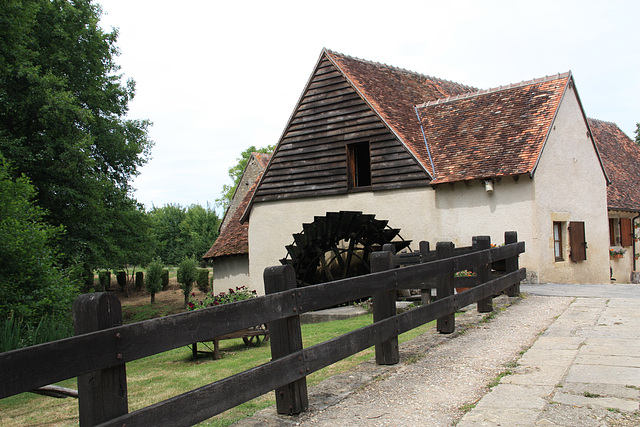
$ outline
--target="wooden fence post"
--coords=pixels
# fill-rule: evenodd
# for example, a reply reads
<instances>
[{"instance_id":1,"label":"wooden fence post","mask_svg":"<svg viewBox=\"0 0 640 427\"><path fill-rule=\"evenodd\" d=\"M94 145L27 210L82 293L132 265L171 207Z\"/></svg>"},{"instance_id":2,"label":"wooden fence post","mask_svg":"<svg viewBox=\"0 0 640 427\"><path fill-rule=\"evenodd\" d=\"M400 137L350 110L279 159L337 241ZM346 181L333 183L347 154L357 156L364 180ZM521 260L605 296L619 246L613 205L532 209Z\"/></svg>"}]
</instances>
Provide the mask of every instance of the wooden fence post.
<instances>
[{"instance_id":1,"label":"wooden fence post","mask_svg":"<svg viewBox=\"0 0 640 427\"><path fill-rule=\"evenodd\" d=\"M519 261L518 254L514 256L506 259L505 261L506 273L517 271L519 268ZM517 243L517 231L506 231L504 236L505 238L505 244ZM520 295L520 281L518 283L506 289L506 292L509 297L514 297Z\"/></svg>"},{"instance_id":2,"label":"wooden fence post","mask_svg":"<svg viewBox=\"0 0 640 427\"><path fill-rule=\"evenodd\" d=\"M395 288L372 295L373 322L377 322L396 315L396 305L397 291ZM399 350L398 337L396 336L388 340L375 345L375 351L376 363L379 365L390 365L399 363ZM395 268L395 246L386 243L381 251L371 253L370 258L370 268L372 273L388 270Z\"/></svg>"},{"instance_id":3,"label":"wooden fence post","mask_svg":"<svg viewBox=\"0 0 640 427\"><path fill-rule=\"evenodd\" d=\"M78 376L79 411L79 420L80 426L93 426L128 413L126 370L124 362L123 364ZM100 292L80 295L73 303L74 334L78 335L122 325L121 305L116 295L112 293ZM117 357L121 355L114 349Z\"/></svg>"},{"instance_id":4,"label":"wooden fence post","mask_svg":"<svg viewBox=\"0 0 640 427\"><path fill-rule=\"evenodd\" d=\"M272 361L302 349L302 337L299 314L268 323ZM298 414L308 409L308 399L306 377L288 384L275 390L277 411L280 414ZM263 276L266 295L287 290L295 291L297 287L295 272L292 266L286 265L266 268ZM296 298L294 292L291 297Z\"/></svg>"},{"instance_id":5,"label":"wooden fence post","mask_svg":"<svg viewBox=\"0 0 640 427\"><path fill-rule=\"evenodd\" d=\"M436 299L441 299L450 296L454 294L454 272L453 269L451 271L438 277L436 282L437 288L437 294ZM455 332L455 313L452 313L437 319L437 329L439 333L447 334ZM438 260L452 257L454 252L454 244L451 242L437 242L436 247L436 257Z\"/></svg>"},{"instance_id":6,"label":"wooden fence post","mask_svg":"<svg viewBox=\"0 0 640 427\"><path fill-rule=\"evenodd\" d=\"M425 262L426 258L430 251L430 245L428 241L419 241L420 262ZM426 289L421 289L421 304L424 305L431 303L431 288Z\"/></svg>"},{"instance_id":7,"label":"wooden fence post","mask_svg":"<svg viewBox=\"0 0 640 427\"><path fill-rule=\"evenodd\" d=\"M477 271L478 283L481 284L491 280L491 263L488 264L477 266ZM477 304L477 311L481 313L493 312L492 296L489 297L479 300ZM491 240L490 236L476 236L475 240L478 250L491 249Z\"/></svg>"}]
</instances>

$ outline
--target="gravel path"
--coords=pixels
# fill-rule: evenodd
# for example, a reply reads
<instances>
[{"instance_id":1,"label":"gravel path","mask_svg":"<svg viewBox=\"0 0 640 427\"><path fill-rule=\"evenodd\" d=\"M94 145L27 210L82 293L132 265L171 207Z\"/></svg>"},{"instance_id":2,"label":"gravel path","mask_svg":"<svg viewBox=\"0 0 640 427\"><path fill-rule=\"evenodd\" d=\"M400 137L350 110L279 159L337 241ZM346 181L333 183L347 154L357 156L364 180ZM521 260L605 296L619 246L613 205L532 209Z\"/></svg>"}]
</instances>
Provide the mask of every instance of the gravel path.
<instances>
[{"instance_id":1,"label":"gravel path","mask_svg":"<svg viewBox=\"0 0 640 427\"><path fill-rule=\"evenodd\" d=\"M432 330L400 346L401 363L394 366L376 366L373 360L362 364L351 372L333 377L310 389L310 411L296 417L276 416L274 407L264 410L237 424L244 426L288 426L292 425L313 426L413 426L417 425L444 426L454 425L464 415L465 411L488 391L488 385L506 371L538 337L568 306L574 298L530 296L523 299L502 297L494 300L495 314L479 314L474 306L456 318L456 333L443 336Z\"/></svg>"}]
</instances>

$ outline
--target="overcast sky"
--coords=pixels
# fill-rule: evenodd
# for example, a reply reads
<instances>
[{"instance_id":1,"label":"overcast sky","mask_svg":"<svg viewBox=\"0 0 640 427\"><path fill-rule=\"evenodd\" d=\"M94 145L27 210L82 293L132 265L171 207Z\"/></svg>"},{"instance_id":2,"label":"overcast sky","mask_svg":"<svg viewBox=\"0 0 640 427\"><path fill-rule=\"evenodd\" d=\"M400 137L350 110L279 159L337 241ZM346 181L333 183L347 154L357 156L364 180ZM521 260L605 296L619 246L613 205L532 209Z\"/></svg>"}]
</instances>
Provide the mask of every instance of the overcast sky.
<instances>
[{"instance_id":1,"label":"overcast sky","mask_svg":"<svg viewBox=\"0 0 640 427\"><path fill-rule=\"evenodd\" d=\"M137 82L137 95L130 105L129 118L152 120L150 135L155 144L151 159L134 181L135 197L149 208L174 203L184 205L213 203L220 195L223 184L231 184L227 172L246 147L276 144L324 47L345 54L485 89L572 70L586 116L616 123L633 139L636 123L640 121L640 1L580 0L497 1L464 0L448 1L284 1L138 0L97 0L104 10L103 28L118 27L121 73Z\"/></svg>"}]
</instances>

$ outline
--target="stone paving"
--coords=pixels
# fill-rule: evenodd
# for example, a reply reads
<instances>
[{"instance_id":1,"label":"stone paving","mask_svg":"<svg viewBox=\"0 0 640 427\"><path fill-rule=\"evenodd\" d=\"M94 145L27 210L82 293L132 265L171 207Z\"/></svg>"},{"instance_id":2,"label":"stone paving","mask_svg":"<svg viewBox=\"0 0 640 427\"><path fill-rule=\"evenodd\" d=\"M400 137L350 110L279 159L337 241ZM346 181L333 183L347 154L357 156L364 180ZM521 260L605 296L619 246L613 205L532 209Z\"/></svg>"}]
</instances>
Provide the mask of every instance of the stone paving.
<instances>
[{"instance_id":1,"label":"stone paving","mask_svg":"<svg viewBox=\"0 0 640 427\"><path fill-rule=\"evenodd\" d=\"M639 287L626 288L633 293L620 298L578 297L518 361L511 374L506 376L467 413L456 426L462 427L485 426L561 426L640 425L638 414L640 393L640 310ZM583 288L582 293L600 294L607 291L606 285L588 290Z\"/></svg>"}]
</instances>

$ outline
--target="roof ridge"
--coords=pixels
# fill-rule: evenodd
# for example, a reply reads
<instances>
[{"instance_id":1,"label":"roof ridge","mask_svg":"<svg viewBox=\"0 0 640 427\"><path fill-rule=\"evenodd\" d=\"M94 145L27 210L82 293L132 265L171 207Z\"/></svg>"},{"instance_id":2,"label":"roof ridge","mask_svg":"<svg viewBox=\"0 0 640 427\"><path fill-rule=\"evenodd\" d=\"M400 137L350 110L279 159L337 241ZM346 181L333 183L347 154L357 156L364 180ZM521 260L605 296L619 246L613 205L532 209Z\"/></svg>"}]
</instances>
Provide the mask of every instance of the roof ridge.
<instances>
[{"instance_id":1,"label":"roof ridge","mask_svg":"<svg viewBox=\"0 0 640 427\"><path fill-rule=\"evenodd\" d=\"M424 107L441 104L462 99L467 99L491 93L494 93L510 89L522 87L530 85L559 79L567 77L571 75L571 71L562 73L558 73L554 75L536 78L526 81L522 81L518 83L513 83L506 85L501 85L497 87L486 89L482 89L475 92L462 94L425 102L416 106L421 108Z\"/></svg>"},{"instance_id":2,"label":"roof ridge","mask_svg":"<svg viewBox=\"0 0 640 427\"><path fill-rule=\"evenodd\" d=\"M609 124L613 125L618 126L615 122L608 121L599 119L593 118L588 117L587 119L590 121L598 122L603 123Z\"/></svg>"},{"instance_id":3,"label":"roof ridge","mask_svg":"<svg viewBox=\"0 0 640 427\"><path fill-rule=\"evenodd\" d=\"M399 67L379 62L353 56L334 51L327 48L323 48L326 52L346 58L377 66L383 67L398 71L423 77L427 79L450 83L458 85L475 90L479 90L476 87L453 81L429 75Z\"/></svg>"}]
</instances>

